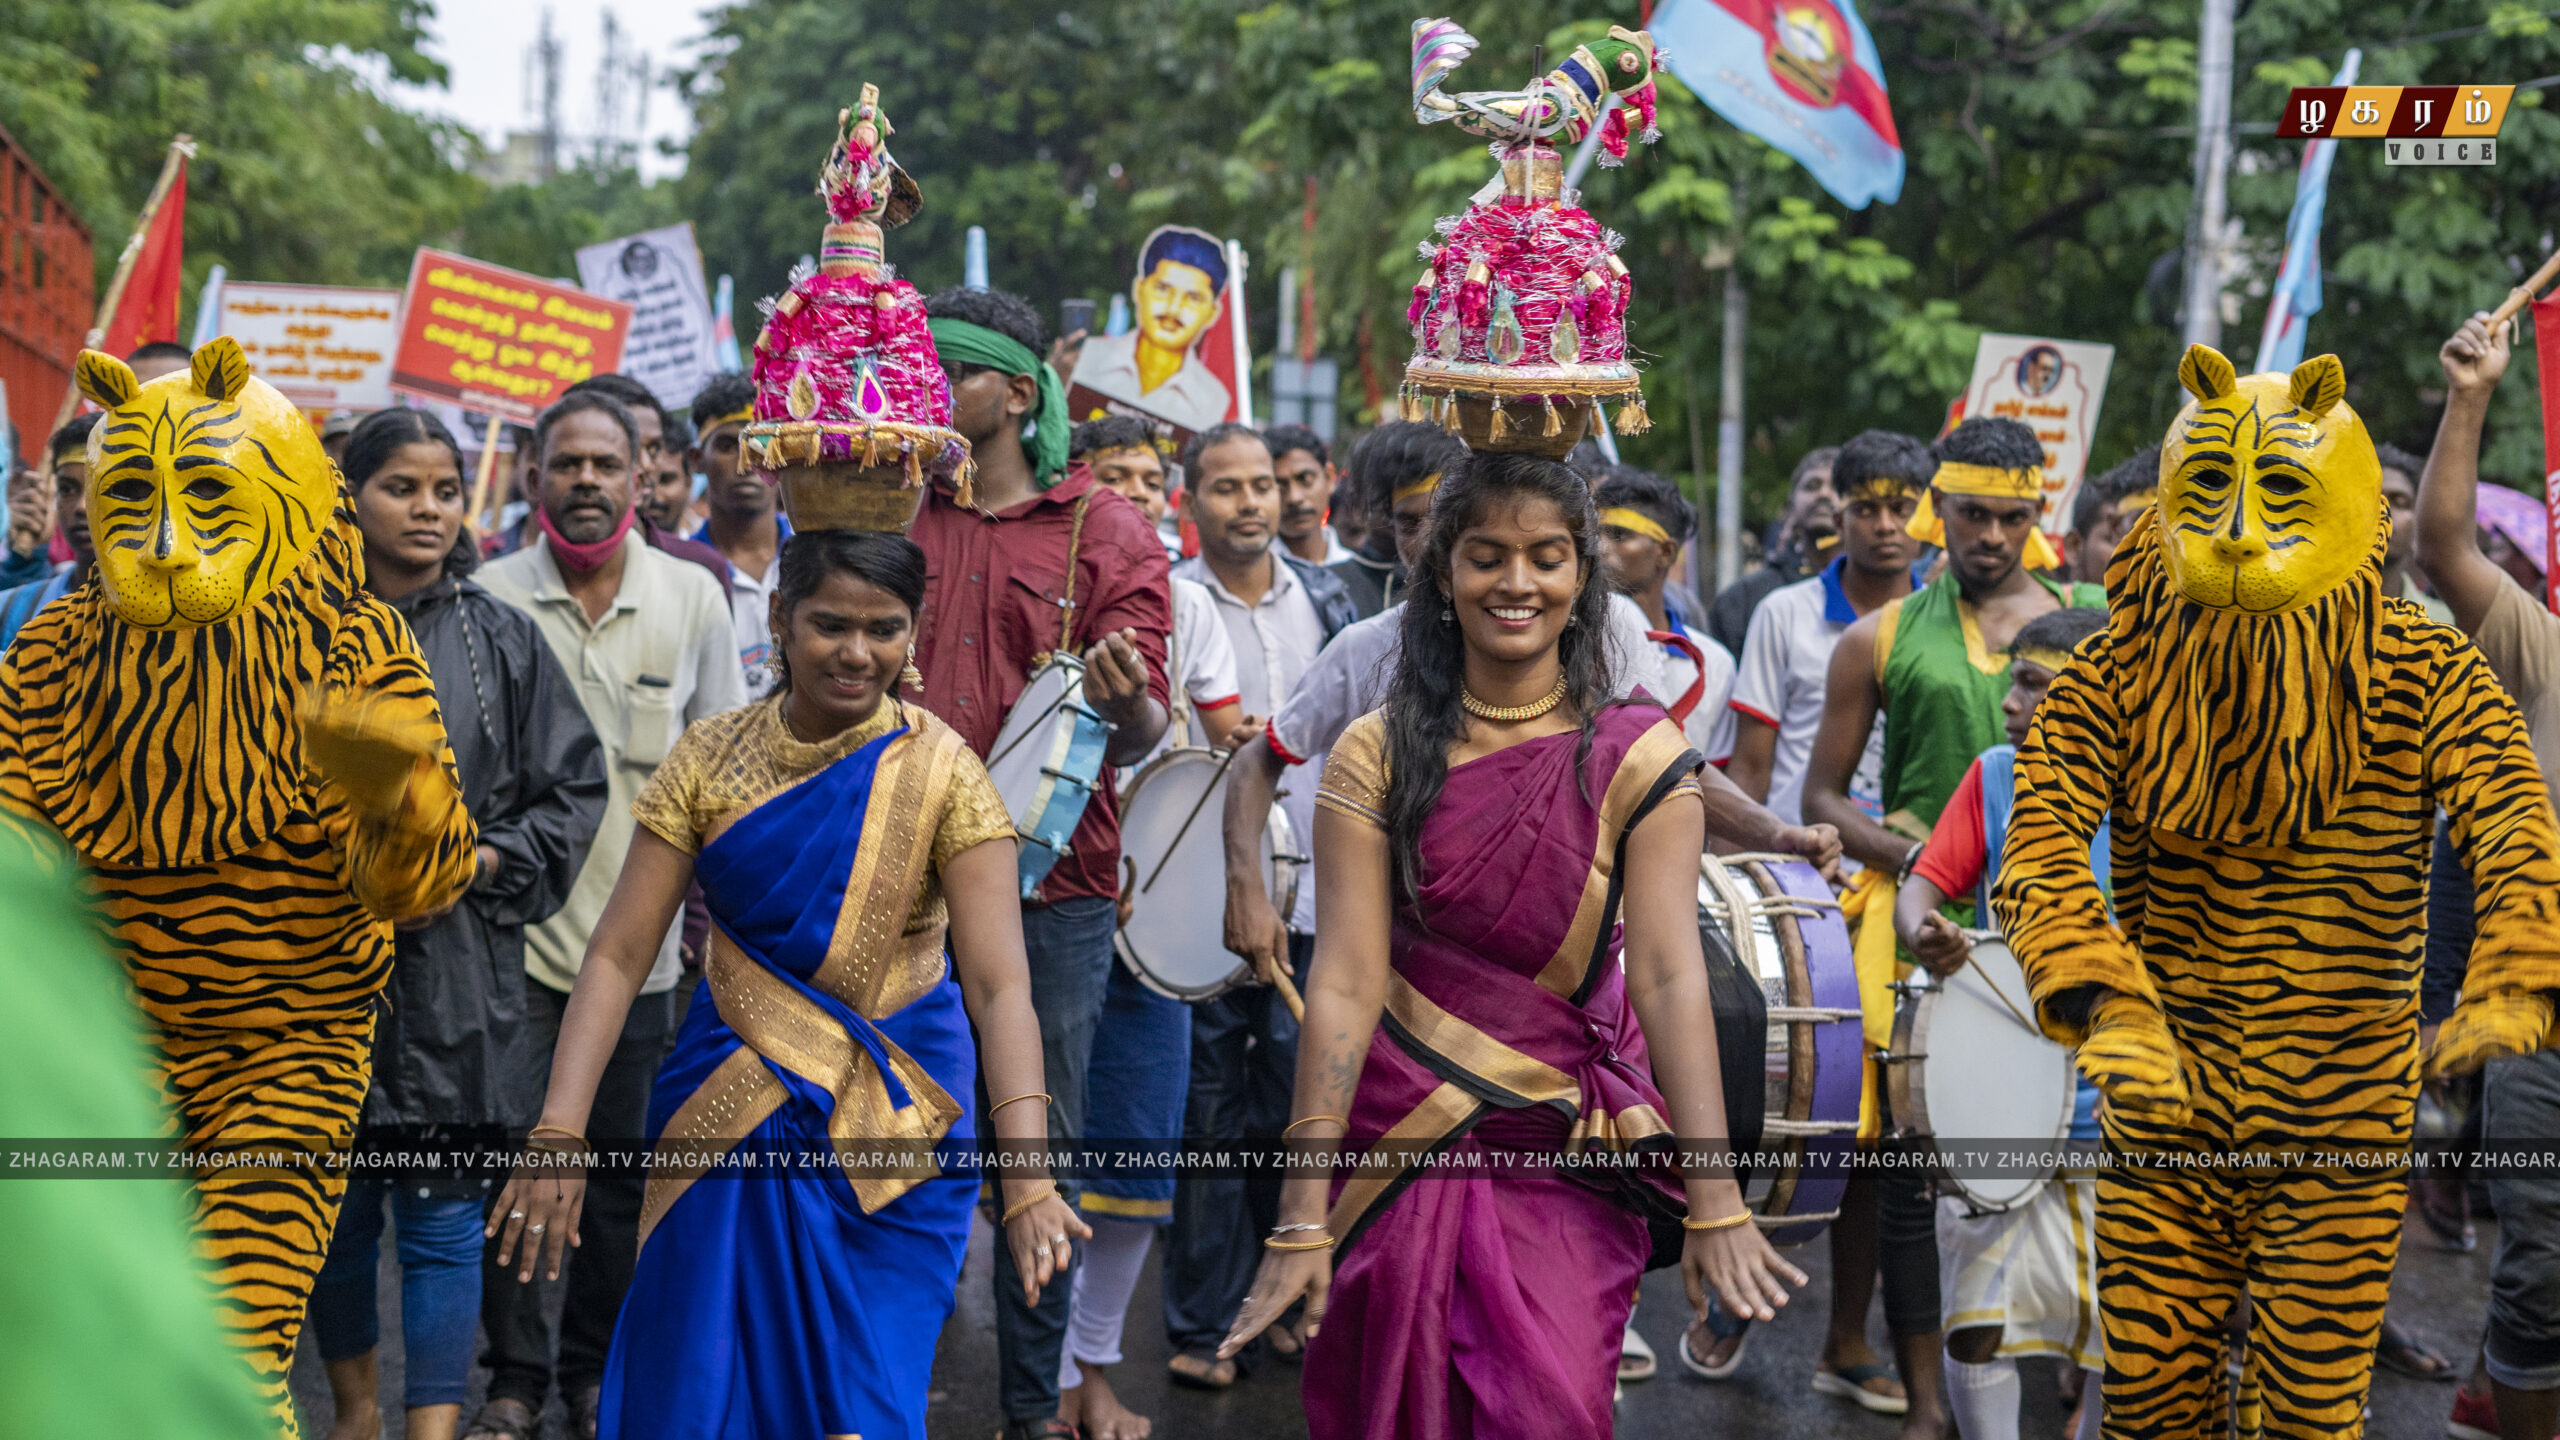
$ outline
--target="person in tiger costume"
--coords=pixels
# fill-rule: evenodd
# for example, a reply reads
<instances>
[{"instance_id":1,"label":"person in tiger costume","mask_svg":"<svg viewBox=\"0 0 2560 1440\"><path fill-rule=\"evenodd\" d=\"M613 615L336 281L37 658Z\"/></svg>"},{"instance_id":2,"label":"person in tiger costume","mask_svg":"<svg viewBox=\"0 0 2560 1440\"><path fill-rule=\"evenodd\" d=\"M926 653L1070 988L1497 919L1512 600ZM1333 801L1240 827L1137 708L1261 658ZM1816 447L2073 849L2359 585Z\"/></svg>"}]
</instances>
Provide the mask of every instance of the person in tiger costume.
<instances>
[{"instance_id":1,"label":"person in tiger costume","mask_svg":"<svg viewBox=\"0 0 2560 1440\"><path fill-rule=\"evenodd\" d=\"M2406 1152L2419 1080L2418 995L2433 814L2441 806L2478 893L2478 936L2461 1001L2425 1063L2456 1071L2545 1046L2560 978L2560 837L2521 715L2464 637L2378 587L2390 529L2374 446L2350 405L2336 356L2244 379L2213 349L2191 346L2178 371L2192 397L2163 440L2160 492L2109 565L2109 627L2082 644L2051 690L2018 757L2020 792L1993 907L2025 970L2043 1030L2068 1045L2105 1094L2104 1131L2115 1162L2099 1179L2096 1237L2105 1361L2103 1434L2111 1440L2219 1434L2226 1421L2225 1323L2244 1292L2255 1308L2240 1401L2243 1432L2288 1437L2358 1436L2404 1210L2404 1170L2332 1162L2348 1153ZM2086 850L2109 811L2115 923ZM2256 1149L2302 1152L2304 1163L2235 1169L2225 1157Z\"/></svg>"},{"instance_id":2,"label":"person in tiger costume","mask_svg":"<svg viewBox=\"0 0 2560 1440\"><path fill-rule=\"evenodd\" d=\"M342 1161L367 1091L375 1003L392 962L392 924L450 907L474 878L476 830L463 806L429 676L397 612L364 592L360 540L318 436L284 396L252 376L238 345L226 336L195 350L191 367L142 384L124 361L85 350L74 367L78 389L106 411L89 438L86 509L98 559L96 578L30 619L0 664L0 811L57 833L86 870L85 885L153 1030L156 1082L188 1151L274 1147L308 1161L197 1169L193 1221L224 1319L284 1433L296 1431L286 1373L346 1182Z\"/></svg>"}]
</instances>

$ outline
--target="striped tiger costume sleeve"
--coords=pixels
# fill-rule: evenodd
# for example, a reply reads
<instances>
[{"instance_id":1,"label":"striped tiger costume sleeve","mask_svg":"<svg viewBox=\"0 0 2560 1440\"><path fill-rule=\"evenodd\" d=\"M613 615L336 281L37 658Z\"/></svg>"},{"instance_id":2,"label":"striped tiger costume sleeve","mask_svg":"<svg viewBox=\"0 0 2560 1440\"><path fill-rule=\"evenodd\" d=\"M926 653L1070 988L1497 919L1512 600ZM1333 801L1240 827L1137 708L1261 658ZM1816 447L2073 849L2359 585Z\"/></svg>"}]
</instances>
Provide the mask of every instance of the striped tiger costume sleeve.
<instances>
[{"instance_id":1,"label":"striped tiger costume sleeve","mask_svg":"<svg viewBox=\"0 0 2560 1440\"><path fill-rule=\"evenodd\" d=\"M2163 447L2164 489L2109 565L2109 628L2085 643L2048 693L2018 758L2020 790L1993 899L2048 1034L2076 1044L2097 986L2112 1026L2130 1004L2186 1085L2186 1109L2110 1103L2096 1232L2106 1364L2102 1431L2111 1440L2220 1434L2227 1418L2225 1326L2245 1291L2256 1326L2237 1404L2242 1432L2289 1437L2357 1436L2404 1209L2400 1166L2338 1163L2349 1154L2401 1154L2411 1140L2418 1078L2417 1001L2433 813L2444 806L2479 892L2479 936L2464 1006L2560 990L2560 838L2521 717L2469 642L2378 587L2389 531L2371 451L2330 356L2285 376L2239 377L2200 346L2181 373L2197 396ZM2356 552L2340 578L2287 594L2295 559L2257 539L2262 529L2298 553L2325 540ZM2117 925L2107 922L2084 854L2099 815L2108 816ZM2234 1152L2280 1152L2304 1159L2234 1169Z\"/></svg>"}]
</instances>

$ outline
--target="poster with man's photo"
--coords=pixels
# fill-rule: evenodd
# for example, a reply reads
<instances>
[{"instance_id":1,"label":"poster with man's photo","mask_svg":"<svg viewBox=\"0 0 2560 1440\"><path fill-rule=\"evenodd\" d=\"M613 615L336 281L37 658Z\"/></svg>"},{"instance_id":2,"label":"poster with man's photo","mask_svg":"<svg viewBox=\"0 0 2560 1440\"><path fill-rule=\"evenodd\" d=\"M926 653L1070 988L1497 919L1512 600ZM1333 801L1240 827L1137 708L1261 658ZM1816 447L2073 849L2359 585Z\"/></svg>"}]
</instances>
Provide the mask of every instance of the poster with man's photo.
<instances>
[{"instance_id":1,"label":"poster with man's photo","mask_svg":"<svg viewBox=\"0 0 2560 1440\"><path fill-rule=\"evenodd\" d=\"M576 253L581 288L631 304L634 314L622 367L672 410L683 410L717 370L711 299L692 226L689 222L580 248Z\"/></svg>"},{"instance_id":2,"label":"poster with man's photo","mask_svg":"<svg viewBox=\"0 0 2560 1440\"><path fill-rule=\"evenodd\" d=\"M1120 335L1094 335L1085 341L1067 380L1070 413L1079 421L1107 414L1133 415L1152 422L1166 441L1178 445L1198 431L1239 416L1238 347L1234 342L1228 305L1239 302L1227 246L1201 230L1169 225L1152 232L1140 248L1130 294L1131 327Z\"/></svg>"},{"instance_id":3,"label":"poster with man's photo","mask_svg":"<svg viewBox=\"0 0 2560 1440\"><path fill-rule=\"evenodd\" d=\"M2072 499L2085 471L2113 357L2112 345L1986 332L1980 339L1971 376L1960 405L1963 417L2006 417L2033 427L2044 447L2044 529L2057 536L2069 528Z\"/></svg>"}]
</instances>

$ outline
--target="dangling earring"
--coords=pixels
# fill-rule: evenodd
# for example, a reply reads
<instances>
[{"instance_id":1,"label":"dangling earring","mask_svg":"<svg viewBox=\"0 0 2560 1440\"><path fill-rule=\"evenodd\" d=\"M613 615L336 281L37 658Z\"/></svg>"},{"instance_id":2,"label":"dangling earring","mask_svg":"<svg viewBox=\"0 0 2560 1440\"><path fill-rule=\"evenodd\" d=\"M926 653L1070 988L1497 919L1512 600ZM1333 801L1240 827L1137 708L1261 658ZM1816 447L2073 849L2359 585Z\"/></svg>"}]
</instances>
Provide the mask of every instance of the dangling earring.
<instances>
[{"instance_id":1,"label":"dangling earring","mask_svg":"<svg viewBox=\"0 0 2560 1440\"><path fill-rule=\"evenodd\" d=\"M1440 623L1445 625L1454 622L1454 613L1451 608L1444 606L1440 616Z\"/></svg>"},{"instance_id":2,"label":"dangling earring","mask_svg":"<svg viewBox=\"0 0 2560 1440\"><path fill-rule=\"evenodd\" d=\"M1565 628L1570 629L1577 625L1579 621L1579 617L1578 613L1570 613L1568 619L1567 624Z\"/></svg>"},{"instance_id":3,"label":"dangling earring","mask_svg":"<svg viewBox=\"0 0 2560 1440\"><path fill-rule=\"evenodd\" d=\"M1030 440L1036 438L1038 431L1038 421L1036 416L1026 417L1020 433L1023 440Z\"/></svg>"},{"instance_id":4,"label":"dangling earring","mask_svg":"<svg viewBox=\"0 0 2560 1440\"><path fill-rule=\"evenodd\" d=\"M924 689L924 679L922 673L910 658L902 669L901 681L904 686L911 688L921 695Z\"/></svg>"}]
</instances>

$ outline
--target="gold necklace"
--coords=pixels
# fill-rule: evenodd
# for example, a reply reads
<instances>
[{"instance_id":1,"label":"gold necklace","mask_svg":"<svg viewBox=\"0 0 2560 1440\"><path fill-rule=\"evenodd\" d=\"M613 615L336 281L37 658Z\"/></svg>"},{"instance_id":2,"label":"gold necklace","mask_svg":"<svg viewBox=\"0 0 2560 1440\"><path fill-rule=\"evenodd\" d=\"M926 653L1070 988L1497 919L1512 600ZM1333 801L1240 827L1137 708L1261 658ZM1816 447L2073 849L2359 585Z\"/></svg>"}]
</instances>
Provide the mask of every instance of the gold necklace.
<instances>
[{"instance_id":1,"label":"gold necklace","mask_svg":"<svg viewBox=\"0 0 2560 1440\"><path fill-rule=\"evenodd\" d=\"M1500 722L1523 722L1541 717L1560 706L1566 694L1567 680L1561 672L1553 689L1540 700L1524 705L1503 707L1488 705L1461 687L1461 705L1467 712L1480 718Z\"/></svg>"}]
</instances>

